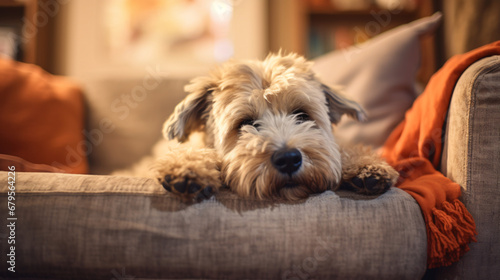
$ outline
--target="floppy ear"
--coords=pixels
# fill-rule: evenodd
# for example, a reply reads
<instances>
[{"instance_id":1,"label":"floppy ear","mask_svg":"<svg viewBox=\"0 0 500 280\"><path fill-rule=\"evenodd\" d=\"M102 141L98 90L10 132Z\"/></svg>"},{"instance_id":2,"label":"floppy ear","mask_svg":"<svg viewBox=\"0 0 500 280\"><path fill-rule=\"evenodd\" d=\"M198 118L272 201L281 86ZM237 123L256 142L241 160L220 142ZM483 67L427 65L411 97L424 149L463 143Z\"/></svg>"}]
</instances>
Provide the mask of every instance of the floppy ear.
<instances>
[{"instance_id":1,"label":"floppy ear","mask_svg":"<svg viewBox=\"0 0 500 280\"><path fill-rule=\"evenodd\" d=\"M210 77L200 77L194 79L185 87L185 91L189 93L176 107L174 111L166 121L163 126L163 134L166 139L170 140L177 138L179 142L184 142L189 136L191 132L199 130L202 125L206 124L207 118L207 112L211 109L212 92L215 88L215 84Z\"/></svg>"},{"instance_id":2,"label":"floppy ear","mask_svg":"<svg viewBox=\"0 0 500 280\"><path fill-rule=\"evenodd\" d=\"M347 99L343 97L339 90L335 90L321 83L321 87L326 97L327 104L329 111L329 116L332 123L336 124L341 120L342 115L346 114L352 118L362 122L366 119L366 115L364 111L361 106L357 103L353 101Z\"/></svg>"}]
</instances>

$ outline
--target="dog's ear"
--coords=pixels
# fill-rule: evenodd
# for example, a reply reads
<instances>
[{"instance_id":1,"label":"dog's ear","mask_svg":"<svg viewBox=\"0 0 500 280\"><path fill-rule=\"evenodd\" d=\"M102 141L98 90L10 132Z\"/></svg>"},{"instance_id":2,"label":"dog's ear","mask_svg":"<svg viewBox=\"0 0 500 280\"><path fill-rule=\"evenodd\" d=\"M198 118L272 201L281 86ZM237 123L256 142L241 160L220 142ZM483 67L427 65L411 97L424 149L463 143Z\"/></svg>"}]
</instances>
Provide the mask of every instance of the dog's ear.
<instances>
[{"instance_id":1,"label":"dog's ear","mask_svg":"<svg viewBox=\"0 0 500 280\"><path fill-rule=\"evenodd\" d=\"M321 83L321 87L326 97L327 104L329 111L329 116L332 123L336 124L340 121L341 117L345 114L359 121L363 121L366 119L366 115L364 111L361 106L357 103L353 101L347 99L343 97L339 90L335 90Z\"/></svg>"},{"instance_id":2,"label":"dog's ear","mask_svg":"<svg viewBox=\"0 0 500 280\"><path fill-rule=\"evenodd\" d=\"M194 79L185 87L185 91L189 93L175 108L174 112L172 114L165 122L163 126L163 134L166 139L171 140L175 138L180 142L184 142L189 136L191 132L198 130L207 122L207 113L211 107L212 93L216 85L210 77L200 77Z\"/></svg>"}]
</instances>

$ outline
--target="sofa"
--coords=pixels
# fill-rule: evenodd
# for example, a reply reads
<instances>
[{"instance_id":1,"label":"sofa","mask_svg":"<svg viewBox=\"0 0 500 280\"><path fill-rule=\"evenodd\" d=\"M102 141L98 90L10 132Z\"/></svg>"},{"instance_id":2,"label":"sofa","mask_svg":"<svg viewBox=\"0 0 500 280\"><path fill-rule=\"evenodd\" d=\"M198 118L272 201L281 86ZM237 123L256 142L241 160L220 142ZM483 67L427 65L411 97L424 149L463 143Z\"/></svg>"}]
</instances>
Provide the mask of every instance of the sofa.
<instances>
[{"instance_id":1,"label":"sofa","mask_svg":"<svg viewBox=\"0 0 500 280\"><path fill-rule=\"evenodd\" d=\"M159 74L156 86L147 87L147 96L127 103L122 98L144 83L145 78L94 77L84 83L85 125L81 133L87 146L83 153L88 161L89 174L71 174L41 166L2 161L2 165L18 167L15 172L0 171L0 195L4 209L0 210L0 218L7 226L1 226L0 239L2 246L0 277L34 279L415 279L492 279L500 275L500 223L500 191L499 187L500 153L500 56L491 56L476 62L463 73L454 90L444 130L444 147L441 159L441 173L461 185L463 193L462 200L475 219L478 233L477 240L459 262L447 267L427 270L427 241L425 224L418 204L408 193L394 186L381 196L364 196L345 191L327 191L296 203L240 198L227 190L222 190L212 198L196 204L185 204L165 191L154 179L109 175L114 170L126 168L147 154L160 136L161 124L184 95L182 88L188 79ZM418 95L414 82L419 62L419 37L431 32L440 18L434 17L381 36L363 47L349 50L355 54L341 68L341 73L358 73L344 76L332 74L328 65L339 65L336 60L346 57L346 53L336 53L315 60L316 71L326 82L343 84L348 94L366 108L373 121L356 128L350 123L340 123L336 129L338 136L346 135L348 141L370 142L362 132L371 129L378 138L372 145L378 148ZM384 116L380 114L380 100L398 101ZM370 56L378 74L362 72L366 67L366 55ZM15 196L15 209L8 209L8 198ZM368 87L371 94L369 99L354 95L366 93ZM9 187L14 180L15 195Z\"/></svg>"}]
</instances>

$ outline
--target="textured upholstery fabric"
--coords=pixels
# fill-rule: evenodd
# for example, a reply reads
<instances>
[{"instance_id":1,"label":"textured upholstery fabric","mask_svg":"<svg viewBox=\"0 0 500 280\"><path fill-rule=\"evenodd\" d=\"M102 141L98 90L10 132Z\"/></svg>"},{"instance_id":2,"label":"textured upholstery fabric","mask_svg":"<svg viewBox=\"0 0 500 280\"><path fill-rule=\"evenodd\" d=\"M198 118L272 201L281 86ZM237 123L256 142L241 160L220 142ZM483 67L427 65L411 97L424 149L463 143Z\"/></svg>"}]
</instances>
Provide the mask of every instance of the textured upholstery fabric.
<instances>
[{"instance_id":1,"label":"textured upholstery fabric","mask_svg":"<svg viewBox=\"0 0 500 280\"><path fill-rule=\"evenodd\" d=\"M16 214L19 218L16 227L16 276L74 279L111 279L124 274L138 278L289 279L420 279L425 271L426 255L426 239L424 222L417 204L407 193L394 188L382 196L369 198L328 191L296 204L288 204L238 199L232 193L222 192L214 199L190 206L182 204L164 192L161 186L148 179L108 176L31 173L16 173ZM9 276L6 269L6 254L1 254L0 277ZM1 198L5 202L6 184L0 184ZM7 182L7 172L0 172L0 181ZM6 220L6 211L1 211L1 220ZM0 234L5 234L6 228L2 227Z\"/></svg>"},{"instance_id":2,"label":"textured upholstery fabric","mask_svg":"<svg viewBox=\"0 0 500 280\"><path fill-rule=\"evenodd\" d=\"M471 250L457 263L450 267L436 270L436 279L486 279L496 279L500 274L500 172L500 56L492 56L481 60L469 67L461 77L457 84L451 101L446 132L446 138L442 163L442 172L450 178L461 185L463 189L463 200L468 209L475 219L478 233L477 242L470 245Z\"/></svg>"},{"instance_id":3,"label":"textured upholstery fabric","mask_svg":"<svg viewBox=\"0 0 500 280\"><path fill-rule=\"evenodd\" d=\"M435 15L417 20L384 33L370 40L359 46L355 46L345 50L335 51L315 59L314 70L325 84L342 88L347 97L359 103L366 110L368 121L361 123L344 116L336 129L336 136L349 143L357 142L378 147L382 146L386 139L397 124L403 120L404 114L417 96L415 88L415 79L417 71L420 66L420 37L432 34L441 21L441 14Z\"/></svg>"},{"instance_id":4,"label":"textured upholstery fabric","mask_svg":"<svg viewBox=\"0 0 500 280\"><path fill-rule=\"evenodd\" d=\"M85 92L88 114L86 140L89 147L90 174L109 174L113 170L126 168L137 162L144 156L150 154L153 146L160 139L162 124L173 111L175 105L181 101L185 95L183 88L188 81L187 79L177 78L167 76L157 68L146 68L144 77L124 79L112 77L88 80L85 84Z\"/></svg>"}]
</instances>

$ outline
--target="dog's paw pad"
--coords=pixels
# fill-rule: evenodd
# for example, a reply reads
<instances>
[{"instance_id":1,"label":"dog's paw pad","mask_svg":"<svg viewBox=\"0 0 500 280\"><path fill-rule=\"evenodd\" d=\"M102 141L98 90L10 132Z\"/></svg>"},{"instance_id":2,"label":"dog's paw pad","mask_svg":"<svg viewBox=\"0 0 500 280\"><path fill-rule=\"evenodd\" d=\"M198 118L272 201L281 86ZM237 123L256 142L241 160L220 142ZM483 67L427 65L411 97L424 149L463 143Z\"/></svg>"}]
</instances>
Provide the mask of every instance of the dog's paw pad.
<instances>
[{"instance_id":1,"label":"dog's paw pad","mask_svg":"<svg viewBox=\"0 0 500 280\"><path fill-rule=\"evenodd\" d=\"M174 189L178 192L181 193L185 193L186 191L186 187L188 182L186 181L188 180L187 178L184 180L173 184Z\"/></svg>"},{"instance_id":2,"label":"dog's paw pad","mask_svg":"<svg viewBox=\"0 0 500 280\"><path fill-rule=\"evenodd\" d=\"M361 194L370 195L376 195L381 194L387 191L390 187L392 185L391 180L374 175L366 177L359 177L357 176L349 180L342 183L341 187L352 190L357 193Z\"/></svg>"},{"instance_id":3,"label":"dog's paw pad","mask_svg":"<svg viewBox=\"0 0 500 280\"><path fill-rule=\"evenodd\" d=\"M164 189L173 194L177 196L186 202L199 201L210 198L215 192L213 187L209 186L204 187L193 179L188 177L176 178L170 175L165 175L163 179L158 179Z\"/></svg>"},{"instance_id":4,"label":"dog's paw pad","mask_svg":"<svg viewBox=\"0 0 500 280\"><path fill-rule=\"evenodd\" d=\"M378 179L372 176L364 179L364 184L367 189L372 189L376 188L379 183L381 183L381 180L384 180L382 179ZM383 181L382 184L384 184Z\"/></svg>"},{"instance_id":5,"label":"dog's paw pad","mask_svg":"<svg viewBox=\"0 0 500 280\"><path fill-rule=\"evenodd\" d=\"M355 185L356 187L360 188L364 188L364 183L363 179L362 179L358 177L355 177L351 179L351 183Z\"/></svg>"},{"instance_id":6,"label":"dog's paw pad","mask_svg":"<svg viewBox=\"0 0 500 280\"><path fill-rule=\"evenodd\" d=\"M188 193L192 194L198 192L201 188L202 187L198 184L194 182L191 182L188 187Z\"/></svg>"}]
</instances>

